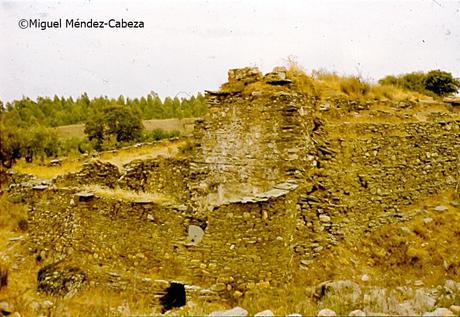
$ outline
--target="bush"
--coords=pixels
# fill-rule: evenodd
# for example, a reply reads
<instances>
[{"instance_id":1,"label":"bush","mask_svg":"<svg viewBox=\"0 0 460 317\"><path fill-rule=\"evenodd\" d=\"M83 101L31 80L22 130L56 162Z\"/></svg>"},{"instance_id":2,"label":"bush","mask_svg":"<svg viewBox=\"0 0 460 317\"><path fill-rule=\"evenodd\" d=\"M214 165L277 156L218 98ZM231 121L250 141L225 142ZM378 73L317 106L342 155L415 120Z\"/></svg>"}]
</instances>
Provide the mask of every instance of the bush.
<instances>
[{"instance_id":1,"label":"bush","mask_svg":"<svg viewBox=\"0 0 460 317\"><path fill-rule=\"evenodd\" d=\"M441 70L433 70L427 73L419 72L415 72L404 74L397 76L389 75L378 81L382 85L391 85L400 87L408 90L417 91L426 94L434 94L438 96L444 96L456 93L460 88L460 81L452 76L452 74Z\"/></svg>"},{"instance_id":2,"label":"bush","mask_svg":"<svg viewBox=\"0 0 460 317\"><path fill-rule=\"evenodd\" d=\"M144 134L144 140L147 141L159 141L159 140L172 138L181 136L180 135L180 131L176 130L171 131L169 132L164 130L160 128L158 128Z\"/></svg>"},{"instance_id":3,"label":"bush","mask_svg":"<svg viewBox=\"0 0 460 317\"><path fill-rule=\"evenodd\" d=\"M365 95L369 92L370 88L369 84L366 83L358 77L352 76L348 77L344 77L340 82L340 90L344 93L350 96L360 96Z\"/></svg>"},{"instance_id":4,"label":"bush","mask_svg":"<svg viewBox=\"0 0 460 317\"><path fill-rule=\"evenodd\" d=\"M105 107L101 112L96 114L86 122L84 131L90 141L95 140L95 149L98 150L106 149L115 145L114 143L140 141L144 127L140 116L141 115L125 107L119 106Z\"/></svg>"},{"instance_id":5,"label":"bush","mask_svg":"<svg viewBox=\"0 0 460 317\"><path fill-rule=\"evenodd\" d=\"M444 96L456 93L460 88L460 81L452 76L452 74L444 71L437 70L433 70L426 74L424 81L425 88L430 91L440 96Z\"/></svg>"}]
</instances>

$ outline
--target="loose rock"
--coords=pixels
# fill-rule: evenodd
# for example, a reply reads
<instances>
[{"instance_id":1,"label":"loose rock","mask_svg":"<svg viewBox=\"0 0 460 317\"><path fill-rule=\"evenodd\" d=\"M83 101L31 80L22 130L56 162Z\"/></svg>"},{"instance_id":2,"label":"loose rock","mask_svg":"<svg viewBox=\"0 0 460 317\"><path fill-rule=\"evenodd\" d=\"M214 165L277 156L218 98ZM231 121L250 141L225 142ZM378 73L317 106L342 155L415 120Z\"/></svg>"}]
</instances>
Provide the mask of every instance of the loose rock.
<instances>
[{"instance_id":1,"label":"loose rock","mask_svg":"<svg viewBox=\"0 0 460 317\"><path fill-rule=\"evenodd\" d=\"M266 310L259 312L254 315L255 317L270 316L274 316L273 312L270 310Z\"/></svg>"},{"instance_id":2,"label":"loose rock","mask_svg":"<svg viewBox=\"0 0 460 317\"><path fill-rule=\"evenodd\" d=\"M438 308L431 312L427 312L422 315L424 316L454 316L453 312L446 308Z\"/></svg>"},{"instance_id":3,"label":"loose rock","mask_svg":"<svg viewBox=\"0 0 460 317\"><path fill-rule=\"evenodd\" d=\"M444 205L439 205L434 208L435 211L442 212L448 210L448 207Z\"/></svg>"},{"instance_id":4,"label":"loose rock","mask_svg":"<svg viewBox=\"0 0 460 317\"><path fill-rule=\"evenodd\" d=\"M231 309L222 311L217 311L213 312L207 316L243 316L243 317L248 315L248 311L240 307L236 307Z\"/></svg>"},{"instance_id":5,"label":"loose rock","mask_svg":"<svg viewBox=\"0 0 460 317\"><path fill-rule=\"evenodd\" d=\"M323 309L318 312L317 316L336 316L336 314L333 310L327 309Z\"/></svg>"}]
</instances>

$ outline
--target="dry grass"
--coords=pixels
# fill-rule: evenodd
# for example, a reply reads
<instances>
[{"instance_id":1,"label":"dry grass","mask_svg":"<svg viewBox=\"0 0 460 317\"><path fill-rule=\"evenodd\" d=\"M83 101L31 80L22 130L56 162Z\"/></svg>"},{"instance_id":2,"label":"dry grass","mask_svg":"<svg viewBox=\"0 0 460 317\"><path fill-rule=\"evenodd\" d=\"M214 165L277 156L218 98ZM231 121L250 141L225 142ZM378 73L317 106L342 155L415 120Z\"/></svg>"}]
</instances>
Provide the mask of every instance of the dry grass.
<instances>
[{"instance_id":1,"label":"dry grass","mask_svg":"<svg viewBox=\"0 0 460 317\"><path fill-rule=\"evenodd\" d=\"M85 136L84 131L84 124L72 124L74 125L69 125L61 126L54 128L60 138L65 139L78 138L82 138Z\"/></svg>"},{"instance_id":2,"label":"dry grass","mask_svg":"<svg viewBox=\"0 0 460 317\"><path fill-rule=\"evenodd\" d=\"M13 231L21 232L22 230L19 225L21 221L27 218L27 209L25 206L12 203L7 199L6 195L0 195L0 230L8 232L15 232Z\"/></svg>"},{"instance_id":3,"label":"dry grass","mask_svg":"<svg viewBox=\"0 0 460 317\"><path fill-rule=\"evenodd\" d=\"M137 147L134 146L114 151L101 152L98 159L109 162L118 166L119 167L135 159L147 159L161 156L166 157L173 157L179 154L179 148L185 145L186 141L182 140L173 142L166 140L161 142L152 144L147 144ZM13 166L13 170L20 173L25 173L34 175L42 179L51 179L59 175L80 171L84 160L82 156L71 156L66 158L62 158L62 164L58 166L48 166L50 159L28 163L21 159Z\"/></svg>"},{"instance_id":4,"label":"dry grass","mask_svg":"<svg viewBox=\"0 0 460 317\"><path fill-rule=\"evenodd\" d=\"M287 77L293 81L299 89L305 93L322 98L339 95L343 95L355 100L374 99L381 100L385 99L397 101L427 99L432 99L432 98L417 92L407 91L395 86L383 85L370 83L359 76L342 76L334 72L330 72L325 70L316 70L309 76L306 71L294 60L288 59L288 70Z\"/></svg>"},{"instance_id":5,"label":"dry grass","mask_svg":"<svg viewBox=\"0 0 460 317\"><path fill-rule=\"evenodd\" d=\"M170 132L176 130L182 132L191 132L193 129L193 125L196 119L197 118L191 118L177 119L163 119L143 120L143 124L147 131L152 131L156 129L161 129L165 131ZM76 138L80 138L80 139L85 137L84 130L84 124L75 124L71 125L68 125L56 127L55 130L60 138L65 139Z\"/></svg>"},{"instance_id":6,"label":"dry grass","mask_svg":"<svg viewBox=\"0 0 460 317\"><path fill-rule=\"evenodd\" d=\"M337 246L322 253L320 261L316 261L305 271L300 271L298 278L308 285L316 285L324 280L335 279L347 279L359 282L361 274L368 274L372 285L392 288L410 283L416 280L421 280L428 286L434 286L442 284L447 278L457 279L460 274L460 258L457 251L460 247L460 228L458 224L460 220L460 208L449 205L455 194L451 192L426 199L415 205L408 207L403 213L409 214L420 210L413 219L401 224L395 224L383 225L375 231L358 235L350 235ZM434 211L433 207L440 204L449 206L449 210L442 212ZM431 222L425 224L425 218L432 218Z\"/></svg>"},{"instance_id":7,"label":"dry grass","mask_svg":"<svg viewBox=\"0 0 460 317\"><path fill-rule=\"evenodd\" d=\"M22 159L13 166L13 170L21 173L25 173L34 175L42 179L51 179L57 176L73 172L79 171L82 167L82 161L75 157L70 157L63 160L61 166L47 166L48 159L46 162L37 162L37 161L30 163L24 162L26 161Z\"/></svg>"},{"instance_id":8,"label":"dry grass","mask_svg":"<svg viewBox=\"0 0 460 317\"><path fill-rule=\"evenodd\" d=\"M183 140L171 142L171 141L166 140L159 143L149 144L138 147L130 147L125 149L121 149L116 151L110 151L101 153L99 158L104 161L106 161L116 165L120 167L124 164L128 163L135 159L149 159L161 156L166 157L172 157L176 156L179 152L179 148L185 145L186 141Z\"/></svg>"},{"instance_id":9,"label":"dry grass","mask_svg":"<svg viewBox=\"0 0 460 317\"><path fill-rule=\"evenodd\" d=\"M144 126L148 131L152 131L156 129L161 129L168 132L174 131L176 130L182 132L189 132L193 131L193 127L194 123L197 118L189 118L177 119L165 119L159 120L155 119L151 120L144 120L143 122Z\"/></svg>"}]
</instances>

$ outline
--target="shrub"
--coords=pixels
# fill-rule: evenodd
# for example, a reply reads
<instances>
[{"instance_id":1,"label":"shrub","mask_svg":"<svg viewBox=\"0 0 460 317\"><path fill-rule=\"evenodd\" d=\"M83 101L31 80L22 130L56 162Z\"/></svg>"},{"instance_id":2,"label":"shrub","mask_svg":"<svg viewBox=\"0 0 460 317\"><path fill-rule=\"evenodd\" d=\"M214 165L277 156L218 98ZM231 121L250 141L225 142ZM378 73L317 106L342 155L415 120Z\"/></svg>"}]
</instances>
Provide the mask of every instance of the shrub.
<instances>
[{"instance_id":1,"label":"shrub","mask_svg":"<svg viewBox=\"0 0 460 317\"><path fill-rule=\"evenodd\" d=\"M382 85L391 85L400 87L409 90L416 91L427 94L434 94L438 96L444 96L455 93L460 89L460 81L452 76L452 74L441 70L433 70L427 73L419 72L415 72L404 74L397 76L389 75L378 81Z\"/></svg>"},{"instance_id":2,"label":"shrub","mask_svg":"<svg viewBox=\"0 0 460 317\"><path fill-rule=\"evenodd\" d=\"M178 137L181 135L180 131L176 130L169 131L169 132L164 130L160 128L158 128L144 134L144 140L147 141L158 141L163 139L167 139L171 138Z\"/></svg>"},{"instance_id":3,"label":"shrub","mask_svg":"<svg viewBox=\"0 0 460 317\"><path fill-rule=\"evenodd\" d=\"M444 96L456 93L460 88L460 81L452 76L452 74L444 71L438 70L433 70L426 74L424 81L425 90L426 89L440 96Z\"/></svg>"},{"instance_id":4,"label":"shrub","mask_svg":"<svg viewBox=\"0 0 460 317\"><path fill-rule=\"evenodd\" d=\"M366 83L358 77L354 76L349 76L351 77L346 77L341 80L340 83L340 90L344 93L350 96L361 96L365 95L369 92L370 88L369 84Z\"/></svg>"}]
</instances>

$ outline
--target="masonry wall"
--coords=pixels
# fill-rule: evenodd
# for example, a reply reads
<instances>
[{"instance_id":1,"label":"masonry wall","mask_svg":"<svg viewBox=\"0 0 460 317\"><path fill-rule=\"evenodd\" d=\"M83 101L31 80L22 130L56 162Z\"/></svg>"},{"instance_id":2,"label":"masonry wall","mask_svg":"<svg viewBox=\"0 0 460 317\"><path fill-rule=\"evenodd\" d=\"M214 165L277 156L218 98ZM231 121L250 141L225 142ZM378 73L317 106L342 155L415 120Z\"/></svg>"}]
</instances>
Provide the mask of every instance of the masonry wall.
<instances>
[{"instance_id":1,"label":"masonry wall","mask_svg":"<svg viewBox=\"0 0 460 317\"><path fill-rule=\"evenodd\" d=\"M62 189L50 188L37 190L23 189L24 198L31 203L29 210L29 238L24 242L39 265L61 262L68 266L76 266L86 274L92 286L103 286L111 289L155 294L162 287L155 280L178 280L203 290L190 295L205 297L212 295L230 299L235 291L244 291L256 286L269 287L287 283L291 276L289 243L292 239L295 228L296 193L290 193L274 198L265 198L261 201L252 203L236 202L220 206L202 218L197 218L180 207L144 201L127 201L98 197L94 197L82 202L75 189ZM204 228L204 239L194 246L188 243L187 232L188 226L193 224Z\"/></svg>"},{"instance_id":2,"label":"masonry wall","mask_svg":"<svg viewBox=\"0 0 460 317\"><path fill-rule=\"evenodd\" d=\"M207 196L210 204L217 204L227 198L266 191L275 184L294 177L301 179L305 171L298 168L304 166L312 146L309 134L313 127L314 103L305 95L293 90L290 85L282 86L269 84L261 80L263 88L246 93L242 90L227 92L207 92L209 113L202 120L195 123L196 154L191 162L191 173L194 178L191 185L191 190L195 196ZM246 85L252 83L244 81L248 68L240 71L229 72L229 82L235 81L235 73L242 76L240 78Z\"/></svg>"},{"instance_id":3,"label":"masonry wall","mask_svg":"<svg viewBox=\"0 0 460 317\"><path fill-rule=\"evenodd\" d=\"M370 231L383 224L404 221L404 207L424 198L446 190L457 190L460 179L460 119L452 119L435 122L427 122L390 124L348 123L323 125L312 137L318 141L318 165L313 182L301 196L299 203L301 211L299 221L305 224L298 233L298 242L295 249L302 259L307 260L312 258L323 248L336 243L344 236L356 232Z\"/></svg>"},{"instance_id":4,"label":"masonry wall","mask_svg":"<svg viewBox=\"0 0 460 317\"><path fill-rule=\"evenodd\" d=\"M191 159L160 159L130 162L121 172L109 165L97 163L86 165L82 172L43 187L23 189L13 185L10 196L30 204L30 234L27 242L33 256L39 256L43 264L63 260L76 263L88 269L93 282L119 289L135 288L139 291L148 292L156 287L148 281L156 278L180 280L206 288L223 297L257 286L288 284L293 267L304 265L348 235L369 231L383 224L405 221L404 207L418 200L445 190L458 190L460 163L460 117L453 113L445 118L433 117L425 122L372 123L335 122L316 112L316 99L302 93L291 83L283 79L265 79L255 71L245 69L242 73L233 71L229 80L239 89L208 93L209 114L195 125L196 149ZM63 187L87 182L92 175L92 181L110 186L117 185L135 191L150 191L172 196L178 202L164 204L146 201L124 201L115 197L109 198L95 197L87 202L78 200L77 188ZM186 232L191 223L204 229L203 239L196 245L189 245ZM358 111L361 106L357 103L346 109L340 104L334 105L339 115L345 111ZM277 189L280 183L297 185ZM18 182L28 183L28 179L18 178Z\"/></svg>"},{"instance_id":5,"label":"masonry wall","mask_svg":"<svg viewBox=\"0 0 460 317\"><path fill-rule=\"evenodd\" d=\"M124 189L136 191L156 193L162 194L176 199L185 201L189 196L188 190L189 172L189 159L163 158L154 158L156 159L136 160L124 165L124 172L118 181L118 185Z\"/></svg>"}]
</instances>

